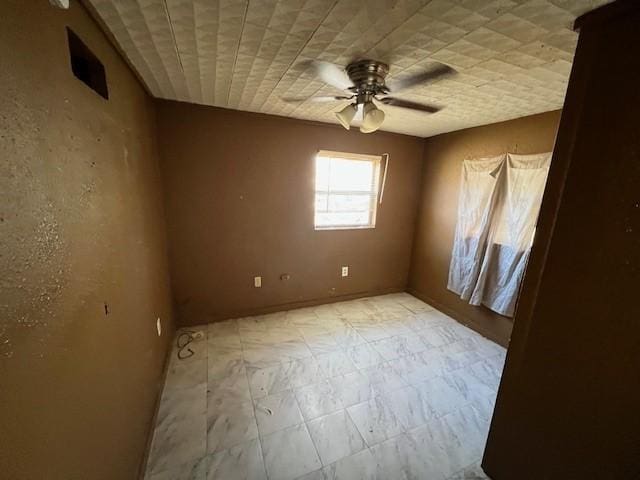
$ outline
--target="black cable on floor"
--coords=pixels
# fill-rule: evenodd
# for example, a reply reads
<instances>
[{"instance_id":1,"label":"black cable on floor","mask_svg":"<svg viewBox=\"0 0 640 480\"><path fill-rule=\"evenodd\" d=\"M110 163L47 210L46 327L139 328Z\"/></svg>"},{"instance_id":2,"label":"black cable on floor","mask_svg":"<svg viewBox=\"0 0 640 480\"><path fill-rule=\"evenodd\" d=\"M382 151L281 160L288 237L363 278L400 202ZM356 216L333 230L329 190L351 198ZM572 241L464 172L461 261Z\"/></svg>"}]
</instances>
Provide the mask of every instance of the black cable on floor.
<instances>
[{"instance_id":1,"label":"black cable on floor","mask_svg":"<svg viewBox=\"0 0 640 480\"><path fill-rule=\"evenodd\" d=\"M177 355L180 360L184 359L189 358L196 353L189 347L190 343L194 341L196 332L192 331L185 331L178 336L176 342L178 349ZM186 348L186 354L184 352Z\"/></svg>"}]
</instances>

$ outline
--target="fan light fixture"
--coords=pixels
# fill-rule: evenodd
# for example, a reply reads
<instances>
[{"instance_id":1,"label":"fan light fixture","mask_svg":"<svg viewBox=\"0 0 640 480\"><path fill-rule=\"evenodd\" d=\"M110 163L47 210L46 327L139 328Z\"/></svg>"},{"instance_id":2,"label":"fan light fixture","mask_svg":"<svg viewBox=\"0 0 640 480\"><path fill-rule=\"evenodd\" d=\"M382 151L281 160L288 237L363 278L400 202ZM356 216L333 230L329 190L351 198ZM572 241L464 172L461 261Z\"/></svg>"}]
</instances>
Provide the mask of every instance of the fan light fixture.
<instances>
[{"instance_id":1,"label":"fan light fixture","mask_svg":"<svg viewBox=\"0 0 640 480\"><path fill-rule=\"evenodd\" d=\"M357 106L354 102L354 104L350 104L335 114L337 118L343 127L348 130L350 129L350 124L355 116L357 112Z\"/></svg>"},{"instance_id":2,"label":"fan light fixture","mask_svg":"<svg viewBox=\"0 0 640 480\"><path fill-rule=\"evenodd\" d=\"M371 133L379 129L383 122L385 118L384 112L376 107L373 102L369 102L364 105L363 121L360 130L363 133Z\"/></svg>"},{"instance_id":3,"label":"fan light fixture","mask_svg":"<svg viewBox=\"0 0 640 480\"><path fill-rule=\"evenodd\" d=\"M455 70L445 64L439 64L427 71L422 72L400 79L393 79L387 83L386 78L389 71L389 66L382 62L370 59L361 59L350 63L344 68L327 62L311 60L305 63L305 67L311 67L322 81L329 85L346 93L341 95L305 97L286 97L281 99L288 103L349 101L353 102L343 108L335 114L341 125L348 130L361 105L363 112L362 123L360 129L361 133L370 133L378 130L381 126L385 119L385 113L374 104L374 100L379 103L387 106L432 114L437 112L443 107L407 100L388 95L418 85L425 85L456 74Z\"/></svg>"},{"instance_id":4,"label":"fan light fixture","mask_svg":"<svg viewBox=\"0 0 640 480\"><path fill-rule=\"evenodd\" d=\"M369 100L363 103L363 120L360 129L361 133L372 133L380 128L385 118L384 112L376 107L373 102ZM350 128L350 124L353 120L358 110L358 102L348 105L341 110L335 113L336 116L342 126L349 131Z\"/></svg>"},{"instance_id":5,"label":"fan light fixture","mask_svg":"<svg viewBox=\"0 0 640 480\"><path fill-rule=\"evenodd\" d=\"M63 9L68 9L69 7L69 0L49 0L49 3L54 6Z\"/></svg>"}]
</instances>

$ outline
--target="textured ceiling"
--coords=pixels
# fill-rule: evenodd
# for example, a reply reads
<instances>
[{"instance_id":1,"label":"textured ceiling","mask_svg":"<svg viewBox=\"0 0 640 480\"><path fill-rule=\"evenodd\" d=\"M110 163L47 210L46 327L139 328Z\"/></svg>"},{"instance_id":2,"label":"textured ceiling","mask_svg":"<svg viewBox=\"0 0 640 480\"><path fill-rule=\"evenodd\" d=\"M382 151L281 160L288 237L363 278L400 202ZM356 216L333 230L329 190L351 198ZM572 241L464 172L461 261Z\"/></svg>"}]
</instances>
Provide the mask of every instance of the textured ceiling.
<instances>
[{"instance_id":1,"label":"textured ceiling","mask_svg":"<svg viewBox=\"0 0 640 480\"><path fill-rule=\"evenodd\" d=\"M401 77L422 71L436 61L449 65L459 72L457 76L431 85L405 90L397 97L434 104L445 108L433 115L384 106L387 117L381 129L424 137L556 109L562 106L577 37L571 28L575 17L609 1L605 0L196 0L87 0L92 4L152 93L156 97L333 123L338 123L333 115L344 103L285 103L280 98L340 94L337 90L318 81L303 61L313 59L344 65L357 58L373 58L390 64L390 77Z\"/></svg>"}]
</instances>

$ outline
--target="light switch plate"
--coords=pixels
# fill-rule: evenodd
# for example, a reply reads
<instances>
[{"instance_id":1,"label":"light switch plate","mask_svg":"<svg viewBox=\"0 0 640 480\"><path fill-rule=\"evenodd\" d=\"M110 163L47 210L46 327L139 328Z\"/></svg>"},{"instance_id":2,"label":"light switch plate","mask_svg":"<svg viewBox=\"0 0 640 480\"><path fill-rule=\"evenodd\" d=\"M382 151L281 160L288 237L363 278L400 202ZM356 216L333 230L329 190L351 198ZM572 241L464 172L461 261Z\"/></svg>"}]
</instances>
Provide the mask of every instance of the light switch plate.
<instances>
[{"instance_id":1,"label":"light switch plate","mask_svg":"<svg viewBox=\"0 0 640 480\"><path fill-rule=\"evenodd\" d=\"M258 276L254 277L254 287L257 288L261 288L261 276Z\"/></svg>"},{"instance_id":2,"label":"light switch plate","mask_svg":"<svg viewBox=\"0 0 640 480\"><path fill-rule=\"evenodd\" d=\"M343 277L347 277L349 274L349 267L347 266L342 266L341 276Z\"/></svg>"}]
</instances>

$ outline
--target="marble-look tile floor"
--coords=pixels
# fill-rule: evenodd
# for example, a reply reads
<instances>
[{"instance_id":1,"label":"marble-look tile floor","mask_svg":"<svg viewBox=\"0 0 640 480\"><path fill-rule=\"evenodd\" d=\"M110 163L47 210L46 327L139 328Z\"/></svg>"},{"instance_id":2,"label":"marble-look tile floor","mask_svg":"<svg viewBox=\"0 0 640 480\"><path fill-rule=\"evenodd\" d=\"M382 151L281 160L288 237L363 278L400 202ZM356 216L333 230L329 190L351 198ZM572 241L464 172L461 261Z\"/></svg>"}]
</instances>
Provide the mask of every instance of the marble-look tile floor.
<instances>
[{"instance_id":1,"label":"marble-look tile floor","mask_svg":"<svg viewBox=\"0 0 640 480\"><path fill-rule=\"evenodd\" d=\"M183 361L172 353L147 467L146 480L340 480L487 479L479 466L505 356L505 350L407 293L399 293L210 324L192 329L204 334L190 345L195 355Z\"/></svg>"}]
</instances>

